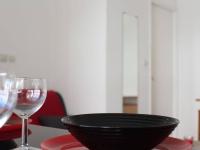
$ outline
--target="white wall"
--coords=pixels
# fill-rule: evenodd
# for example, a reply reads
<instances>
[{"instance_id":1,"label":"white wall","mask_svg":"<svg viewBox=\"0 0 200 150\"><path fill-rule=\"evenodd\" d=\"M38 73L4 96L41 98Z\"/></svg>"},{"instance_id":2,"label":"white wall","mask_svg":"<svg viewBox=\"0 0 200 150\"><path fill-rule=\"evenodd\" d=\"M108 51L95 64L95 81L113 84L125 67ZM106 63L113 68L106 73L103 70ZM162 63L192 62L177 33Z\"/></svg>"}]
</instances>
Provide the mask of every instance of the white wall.
<instances>
[{"instance_id":1,"label":"white wall","mask_svg":"<svg viewBox=\"0 0 200 150\"><path fill-rule=\"evenodd\" d=\"M138 88L139 96L139 113L150 113L151 102L150 101L150 70L149 65L150 67L149 61L150 57L149 53L150 47L150 31L149 27L150 21L150 1L144 0L108 0L108 27L107 32L108 30L107 47L107 67L106 71L107 75L107 112L122 112L122 30L122 13L126 11L129 15L138 17L139 39L139 64L138 62L139 70L139 90Z\"/></svg>"},{"instance_id":2,"label":"white wall","mask_svg":"<svg viewBox=\"0 0 200 150\"><path fill-rule=\"evenodd\" d=\"M59 1L58 10L60 15L58 20L60 25L59 30L59 37L61 38L58 45L59 49L58 53L59 64L58 72L59 80L58 78L59 90L64 96L68 112L71 114L87 113L98 112L106 112L106 69L105 71L106 63L106 7L107 7L106 0L65 0Z\"/></svg>"},{"instance_id":3,"label":"white wall","mask_svg":"<svg viewBox=\"0 0 200 150\"><path fill-rule=\"evenodd\" d=\"M194 41L194 48L193 59L194 65L193 63L194 69L194 76L191 77L193 77L194 89L193 106L193 111L194 109L192 116L195 120L194 121L194 128L195 130L193 131L196 138L197 139L199 131L199 119L200 103L195 101L198 97L199 100L200 96L200 66L199 68L200 60L200 26L200 22L199 15L198 15L200 12L199 7L200 3L199 1L195 1L193 5L194 5L193 10L194 22L193 27Z\"/></svg>"},{"instance_id":4,"label":"white wall","mask_svg":"<svg viewBox=\"0 0 200 150\"><path fill-rule=\"evenodd\" d=\"M200 29L199 31L200 24L200 20L199 16L200 12L199 8L200 4L200 0L189 0L191 1L183 0L178 0L177 26L178 40L177 38L178 44L178 48L180 56L179 59L180 68L179 69L179 88L180 86L179 93L179 117L181 122L179 134L181 137L186 135L193 135L196 139L198 134L197 119L197 109L200 108L198 103L194 100L200 96L199 92L200 82L199 77L200 73L199 64L200 51L199 53L200 46L199 42L200 38Z\"/></svg>"},{"instance_id":5,"label":"white wall","mask_svg":"<svg viewBox=\"0 0 200 150\"><path fill-rule=\"evenodd\" d=\"M23 0L0 0L0 17L1 21L0 28L0 52L4 54L13 54L16 58L16 63L12 64L4 64L0 63L0 68L9 71L14 72L18 75L27 76L33 76L46 77L48 81L48 88L58 90L62 95L64 97L67 110L70 114L97 112L106 112L106 98L105 94L106 90L105 70L106 32L106 0L58 0L29 0L31 1Z\"/></svg>"},{"instance_id":6,"label":"white wall","mask_svg":"<svg viewBox=\"0 0 200 150\"><path fill-rule=\"evenodd\" d=\"M57 78L56 72L56 61L57 63L56 54L56 35L57 29L55 28L56 24L55 20L56 18L55 0L34 0L30 1L24 0L0 0L0 54L10 54L16 56L16 62L12 64L0 63L0 67L7 71L14 72L18 75L25 76L44 77L48 79L48 88L56 88L56 82L55 78Z\"/></svg>"}]
</instances>

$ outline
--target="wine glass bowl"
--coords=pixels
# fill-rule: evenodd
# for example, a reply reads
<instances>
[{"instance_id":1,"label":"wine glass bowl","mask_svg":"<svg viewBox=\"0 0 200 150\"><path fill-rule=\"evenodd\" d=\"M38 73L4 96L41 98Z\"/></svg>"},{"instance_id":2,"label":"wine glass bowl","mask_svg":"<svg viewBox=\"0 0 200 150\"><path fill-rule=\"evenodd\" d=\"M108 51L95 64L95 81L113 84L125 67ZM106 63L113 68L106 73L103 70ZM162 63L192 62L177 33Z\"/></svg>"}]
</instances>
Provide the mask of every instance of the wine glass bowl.
<instances>
[{"instance_id":1,"label":"wine glass bowl","mask_svg":"<svg viewBox=\"0 0 200 150\"><path fill-rule=\"evenodd\" d=\"M21 77L17 77L16 80L17 98L17 102L16 106L14 110L15 114L17 114L21 119L22 117L22 143L20 147L16 149L34 149L34 148L29 146L28 143L27 139L28 133L28 127L27 129L28 119L29 117L40 109L44 103L46 98L47 93L47 89L46 80L41 78L37 78Z\"/></svg>"},{"instance_id":2,"label":"wine glass bowl","mask_svg":"<svg viewBox=\"0 0 200 150\"><path fill-rule=\"evenodd\" d=\"M46 95L46 91L42 91L41 89L21 89L23 90L18 90L18 98L17 105L15 109L15 113L19 115L21 117L29 117L34 113L39 110L39 108L43 105Z\"/></svg>"},{"instance_id":3,"label":"wine glass bowl","mask_svg":"<svg viewBox=\"0 0 200 150\"><path fill-rule=\"evenodd\" d=\"M17 96L15 88L15 79L14 75L13 75L6 73L0 73L0 128L4 125L11 115L16 104L16 100Z\"/></svg>"}]
</instances>

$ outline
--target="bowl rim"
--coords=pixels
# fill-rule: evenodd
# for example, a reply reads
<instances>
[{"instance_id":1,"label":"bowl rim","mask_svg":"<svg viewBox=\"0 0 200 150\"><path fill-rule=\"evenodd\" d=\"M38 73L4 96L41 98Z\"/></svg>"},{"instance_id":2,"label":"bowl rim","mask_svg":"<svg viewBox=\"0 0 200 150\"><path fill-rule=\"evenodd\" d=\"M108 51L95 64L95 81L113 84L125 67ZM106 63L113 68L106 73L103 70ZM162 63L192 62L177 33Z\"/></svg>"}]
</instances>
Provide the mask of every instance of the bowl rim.
<instances>
[{"instance_id":1,"label":"bowl rim","mask_svg":"<svg viewBox=\"0 0 200 150\"><path fill-rule=\"evenodd\" d=\"M176 127L181 122L177 119L172 117L159 115L149 114L140 114L124 113L88 113L84 114L72 115L65 116L61 118L61 122L69 127L69 126L74 127L89 128L93 129L91 128L98 129L96 128L103 129L134 129L151 129L161 127L167 127L165 128L172 127ZM146 127L142 126L132 127L128 127L112 126L113 127L109 126L92 125L90 125L78 124L72 121L71 122L71 118L75 117L84 116L89 116L92 115L118 115L131 116L135 115L140 116L144 116L148 117L149 116L154 117L158 117L160 118L172 120L172 121L166 124L162 125L152 126Z\"/></svg>"}]
</instances>

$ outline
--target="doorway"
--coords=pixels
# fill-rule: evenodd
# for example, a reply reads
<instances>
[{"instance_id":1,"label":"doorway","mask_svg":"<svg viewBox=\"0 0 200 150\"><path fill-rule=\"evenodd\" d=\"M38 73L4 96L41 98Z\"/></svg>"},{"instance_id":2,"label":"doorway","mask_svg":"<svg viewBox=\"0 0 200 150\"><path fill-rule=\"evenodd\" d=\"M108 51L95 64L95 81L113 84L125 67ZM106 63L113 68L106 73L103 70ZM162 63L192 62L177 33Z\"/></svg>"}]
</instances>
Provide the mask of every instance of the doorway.
<instances>
[{"instance_id":1,"label":"doorway","mask_svg":"<svg viewBox=\"0 0 200 150\"><path fill-rule=\"evenodd\" d=\"M122 56L123 63L122 67L123 73L122 78L123 76L122 84L123 82L123 96L123 112L126 113L137 113L138 99L138 51L138 18L129 14L123 12L122 17L122 40L123 53Z\"/></svg>"}]
</instances>

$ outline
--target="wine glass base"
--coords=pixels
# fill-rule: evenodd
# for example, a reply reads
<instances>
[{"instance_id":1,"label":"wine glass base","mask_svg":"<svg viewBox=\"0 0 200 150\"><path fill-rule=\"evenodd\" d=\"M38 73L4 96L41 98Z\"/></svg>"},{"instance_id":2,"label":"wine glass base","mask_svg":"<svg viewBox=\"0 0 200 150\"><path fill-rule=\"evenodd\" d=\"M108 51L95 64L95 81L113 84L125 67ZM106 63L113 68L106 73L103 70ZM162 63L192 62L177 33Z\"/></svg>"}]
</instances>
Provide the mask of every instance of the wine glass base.
<instances>
[{"instance_id":1,"label":"wine glass base","mask_svg":"<svg viewBox=\"0 0 200 150\"><path fill-rule=\"evenodd\" d=\"M30 147L19 147L12 150L41 150L41 149L34 147L28 146Z\"/></svg>"}]
</instances>

